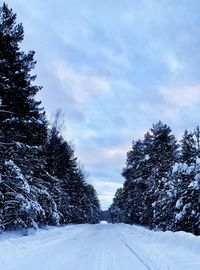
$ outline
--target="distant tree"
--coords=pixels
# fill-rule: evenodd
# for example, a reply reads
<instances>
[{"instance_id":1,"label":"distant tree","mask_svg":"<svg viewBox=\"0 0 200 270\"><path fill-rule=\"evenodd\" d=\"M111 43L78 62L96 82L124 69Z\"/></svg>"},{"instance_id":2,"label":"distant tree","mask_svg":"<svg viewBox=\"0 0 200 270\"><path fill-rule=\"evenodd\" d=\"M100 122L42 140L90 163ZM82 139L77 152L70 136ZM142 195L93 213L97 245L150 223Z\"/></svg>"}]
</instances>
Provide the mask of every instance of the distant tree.
<instances>
[{"instance_id":1,"label":"distant tree","mask_svg":"<svg viewBox=\"0 0 200 270\"><path fill-rule=\"evenodd\" d=\"M109 208L108 210L109 216L109 220L113 223L125 222L124 221L123 208L126 200L123 188L118 188L116 192L114 197L113 202Z\"/></svg>"},{"instance_id":2,"label":"distant tree","mask_svg":"<svg viewBox=\"0 0 200 270\"><path fill-rule=\"evenodd\" d=\"M91 184L86 184L84 194L85 192L85 196L83 196L83 205L85 214L87 217L87 223L93 223L91 224L99 223L100 221L100 212L101 212L99 199L95 189L94 188Z\"/></svg>"},{"instance_id":3,"label":"distant tree","mask_svg":"<svg viewBox=\"0 0 200 270\"><path fill-rule=\"evenodd\" d=\"M111 222L109 215L109 211L107 210L102 210L100 213L100 220L103 221Z\"/></svg>"},{"instance_id":4,"label":"distant tree","mask_svg":"<svg viewBox=\"0 0 200 270\"><path fill-rule=\"evenodd\" d=\"M61 223L86 223L84 222L93 223L99 221L99 215L100 207L96 192L92 186L87 184L85 180L85 172L81 169L75 156L73 146L69 143L65 141L63 137L60 133L61 128L60 123L62 124L61 112L57 112L53 124L49 132L48 140L46 146L46 168L49 173L58 179L58 190L60 191L55 194L55 199L57 203L58 208L62 215Z\"/></svg>"},{"instance_id":5,"label":"distant tree","mask_svg":"<svg viewBox=\"0 0 200 270\"><path fill-rule=\"evenodd\" d=\"M196 145L197 157L200 158L200 128L198 125L194 131L195 141Z\"/></svg>"}]
</instances>

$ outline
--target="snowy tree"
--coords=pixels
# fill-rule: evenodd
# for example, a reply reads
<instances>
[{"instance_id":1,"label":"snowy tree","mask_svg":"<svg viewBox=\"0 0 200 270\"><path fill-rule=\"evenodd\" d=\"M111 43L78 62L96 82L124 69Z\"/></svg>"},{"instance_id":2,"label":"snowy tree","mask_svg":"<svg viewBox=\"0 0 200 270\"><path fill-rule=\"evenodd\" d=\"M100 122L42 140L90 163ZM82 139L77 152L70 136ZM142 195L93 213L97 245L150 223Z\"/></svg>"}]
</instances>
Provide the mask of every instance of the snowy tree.
<instances>
[{"instance_id":1,"label":"snowy tree","mask_svg":"<svg viewBox=\"0 0 200 270\"><path fill-rule=\"evenodd\" d=\"M159 195L162 193L165 188L165 184L164 179L170 169L175 163L179 157L179 145L178 145L174 135L172 133L170 127L160 121L154 125L150 130L148 137L148 143L144 142L146 146L146 154L149 156L148 165L150 169L149 182L149 187L147 192L148 194L147 202L148 210L148 220L147 224L152 227L154 227L156 223L156 218L160 213L155 212L160 208L156 204L158 200Z\"/></svg>"},{"instance_id":2,"label":"snowy tree","mask_svg":"<svg viewBox=\"0 0 200 270\"><path fill-rule=\"evenodd\" d=\"M63 137L60 133L60 123L63 121L60 117L60 113L56 113L56 116L54 120L53 125L49 132L48 140L46 146L46 168L49 173L58 179L58 185L59 193L55 194L55 199L57 203L58 208L62 215L61 223L86 223L84 222L93 223L99 221L99 215L100 207L96 192L92 185L88 185L85 180L85 174L83 169L81 169L75 156L73 146L69 143L65 141Z\"/></svg>"},{"instance_id":3,"label":"snowy tree","mask_svg":"<svg viewBox=\"0 0 200 270\"><path fill-rule=\"evenodd\" d=\"M96 191L92 185L90 184L86 184L85 187L85 194L83 197L83 201L84 211L87 218L88 219L84 222L95 224L95 223L99 223L100 219L100 211L101 211L100 207L100 203Z\"/></svg>"},{"instance_id":4,"label":"snowy tree","mask_svg":"<svg viewBox=\"0 0 200 270\"><path fill-rule=\"evenodd\" d=\"M176 182L175 191L176 189L176 199L174 203L174 217L172 225L172 230L182 230L194 233L195 234L200 234L200 206L199 208L200 194L199 192L200 188L200 168L199 159L196 159L195 163L189 165L185 163L178 163L173 169L171 178L173 177Z\"/></svg>"},{"instance_id":5,"label":"snowy tree","mask_svg":"<svg viewBox=\"0 0 200 270\"><path fill-rule=\"evenodd\" d=\"M125 182L121 193L124 194L124 201L120 208L117 208L123 218L123 221L127 223L135 223L149 226L150 227L155 227L158 222L159 224L158 218L161 214L162 210L158 202L161 194L165 192L166 182L166 177L170 169L179 157L178 145L176 141L175 136L171 133L171 129L160 121L155 125L145 134L143 142L140 140L133 142L131 151L127 153L127 162L122 174L125 178ZM113 204L110 209L111 212L113 206L118 205L118 196L114 198Z\"/></svg>"},{"instance_id":6,"label":"snowy tree","mask_svg":"<svg viewBox=\"0 0 200 270\"><path fill-rule=\"evenodd\" d=\"M194 133L189 133L186 129L183 136L183 137L181 141L181 161L189 164L194 162L196 158L197 154L196 144L194 136Z\"/></svg>"},{"instance_id":7,"label":"snowy tree","mask_svg":"<svg viewBox=\"0 0 200 270\"><path fill-rule=\"evenodd\" d=\"M16 14L4 3L0 9L0 95L1 99L0 116L0 165L1 181L0 185L1 199L1 213L3 213L1 220L1 227L7 229L13 229L31 227L37 227L36 221L39 217L45 215L44 211L37 201L37 196L32 192L33 170L33 165L36 159L38 163L42 164L42 154L38 155L38 146L46 140L47 129L46 128L46 121L44 117L44 112L39 109L39 102L34 101L34 97L40 87L31 85L35 78L30 73L35 63L33 59L34 52L25 53L21 51L19 46L23 39L23 28L21 24L16 24ZM37 145L36 147L29 145Z\"/></svg>"},{"instance_id":8,"label":"snowy tree","mask_svg":"<svg viewBox=\"0 0 200 270\"><path fill-rule=\"evenodd\" d=\"M174 135L171 132L171 131L170 127L160 121L158 123L153 125L154 126L150 129L150 133L148 133L148 140L144 140L145 146L145 151L148 156L149 156L148 163L150 164L151 168L151 176L152 174L156 177L160 178L165 175L166 171L167 173L169 169L176 161L179 156L178 145Z\"/></svg>"},{"instance_id":9,"label":"snowy tree","mask_svg":"<svg viewBox=\"0 0 200 270\"><path fill-rule=\"evenodd\" d=\"M1 105L0 116L0 138L1 142L14 142L16 141L33 145L41 145L46 139L46 121L44 116L44 112L40 107L39 109L40 102L35 101L34 97L41 88L32 84L36 77L30 74L35 64L33 51L28 52L27 54L20 50L20 45L23 40L24 33L22 24L16 24L16 15L5 3L0 9L0 88Z\"/></svg>"},{"instance_id":10,"label":"snowy tree","mask_svg":"<svg viewBox=\"0 0 200 270\"><path fill-rule=\"evenodd\" d=\"M142 176L142 170L143 164L145 160L144 145L142 141L140 140L137 141L132 143L132 149L127 154L126 166L123 170L122 175L127 179L134 179L138 177ZM147 159L148 159L147 155L146 158Z\"/></svg>"},{"instance_id":11,"label":"snowy tree","mask_svg":"<svg viewBox=\"0 0 200 270\"><path fill-rule=\"evenodd\" d=\"M41 225L47 225L45 224L55 225L59 225L60 215L52 195L51 185L48 183L53 182L50 175L45 171L44 167L45 163L43 159L41 159L42 148L32 147L24 144L16 143L10 146L6 145L0 145L0 149L2 152L0 162L0 170L2 176L0 186L0 190L3 194L2 203L3 218L2 219L2 227L5 229L15 229L32 227L36 228ZM54 179L54 189L56 189L56 179Z\"/></svg>"},{"instance_id":12,"label":"snowy tree","mask_svg":"<svg viewBox=\"0 0 200 270\"><path fill-rule=\"evenodd\" d=\"M143 211L146 209L145 202L146 195L145 195L148 185L147 181L148 177L148 171L146 165L150 157L145 153L144 142L139 140L132 143L132 147L131 151L127 153L127 159L126 166L123 170L122 174L126 179L123 187L123 191L125 195L125 202L122 208L124 222L133 224L134 223L140 224L144 222L144 215Z\"/></svg>"},{"instance_id":13,"label":"snowy tree","mask_svg":"<svg viewBox=\"0 0 200 270\"><path fill-rule=\"evenodd\" d=\"M113 202L109 208L108 211L109 216L109 220L113 223L115 223L124 222L123 209L125 201L125 196L123 188L118 188L116 192L114 197Z\"/></svg>"},{"instance_id":14,"label":"snowy tree","mask_svg":"<svg viewBox=\"0 0 200 270\"><path fill-rule=\"evenodd\" d=\"M27 228L32 227L36 228L43 225L54 225L72 223L97 222L99 214L100 207L96 193L93 187L86 183L84 173L79 167L77 159L74 155L74 151L71 145L65 141L59 132L57 126L53 125L48 134L47 123L44 111L40 107L40 102L35 101L35 95L42 88L32 84L36 77L30 74L36 62L33 60L34 52L32 51L27 54L20 50L20 45L23 40L23 29L22 25L16 23L16 14L4 3L0 9L0 126L0 228L5 230Z\"/></svg>"},{"instance_id":15,"label":"snowy tree","mask_svg":"<svg viewBox=\"0 0 200 270\"><path fill-rule=\"evenodd\" d=\"M194 131L195 141L196 147L197 157L200 158L200 127L198 126L197 126Z\"/></svg>"}]
</instances>

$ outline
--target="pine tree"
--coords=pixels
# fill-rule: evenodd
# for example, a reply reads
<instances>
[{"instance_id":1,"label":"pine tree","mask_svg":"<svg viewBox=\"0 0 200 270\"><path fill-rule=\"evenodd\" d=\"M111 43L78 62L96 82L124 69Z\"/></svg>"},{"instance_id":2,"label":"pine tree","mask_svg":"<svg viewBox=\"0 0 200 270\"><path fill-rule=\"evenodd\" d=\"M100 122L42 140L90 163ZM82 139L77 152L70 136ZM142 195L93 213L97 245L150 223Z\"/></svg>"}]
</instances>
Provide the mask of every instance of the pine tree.
<instances>
[{"instance_id":1,"label":"pine tree","mask_svg":"<svg viewBox=\"0 0 200 270\"><path fill-rule=\"evenodd\" d=\"M47 124L43 110L39 108L40 102L35 101L34 97L41 88L32 84L36 77L30 74L35 64L33 50L26 54L20 50L20 45L23 40L24 33L22 25L16 23L16 15L5 3L0 9L0 98L1 102L0 115L0 167L1 177L0 190L3 195L1 203L1 211L3 215L1 227L5 229L15 229L32 227L36 227L41 224L58 224L59 222L57 207L50 193L49 180L53 178L44 170L45 159L44 158L43 144L45 143L47 135Z\"/></svg>"},{"instance_id":2,"label":"pine tree","mask_svg":"<svg viewBox=\"0 0 200 270\"><path fill-rule=\"evenodd\" d=\"M123 170L122 175L127 179L134 179L139 177L142 176L142 172L143 173L141 169L143 165L144 160L145 162L144 146L143 142L140 140L139 140L135 142L133 140L132 145L132 149L127 154L126 166Z\"/></svg>"},{"instance_id":3,"label":"pine tree","mask_svg":"<svg viewBox=\"0 0 200 270\"><path fill-rule=\"evenodd\" d=\"M194 133L189 133L186 129L183 136L183 137L181 141L181 161L189 164L195 162L196 156L197 156L196 141L195 143Z\"/></svg>"},{"instance_id":4,"label":"pine tree","mask_svg":"<svg viewBox=\"0 0 200 270\"><path fill-rule=\"evenodd\" d=\"M96 191L92 185L91 184L87 184L86 183L85 188L82 205L87 219L85 222L94 224L99 222L100 220L100 204Z\"/></svg>"},{"instance_id":5,"label":"pine tree","mask_svg":"<svg viewBox=\"0 0 200 270\"><path fill-rule=\"evenodd\" d=\"M41 153L41 149L37 147L30 147L24 144L15 143L11 145L0 145L1 154L0 163L1 180L0 187L1 194L3 194L1 204L3 215L1 227L4 229L19 229L32 227L36 228L41 225L50 224L52 225L59 224L59 214L54 201L50 193L49 182L50 176L44 169L44 163L40 157Z\"/></svg>"},{"instance_id":6,"label":"pine tree","mask_svg":"<svg viewBox=\"0 0 200 270\"><path fill-rule=\"evenodd\" d=\"M150 129L151 145L149 148L149 161L151 169L151 175L150 177L151 181L151 185L149 185L148 196L148 201L149 199L148 205L150 206L149 211L150 213L149 218L148 225L154 227L160 222L159 220L161 215L160 211L162 211L158 203L158 199L160 195L165 190L165 184L164 180L171 167L173 166L179 157L179 145L178 145L174 135L172 133L170 127L160 121Z\"/></svg>"},{"instance_id":7,"label":"pine tree","mask_svg":"<svg viewBox=\"0 0 200 270\"><path fill-rule=\"evenodd\" d=\"M85 175L83 169L80 168L74 153L73 147L70 143L66 142L60 133L58 125L59 119L57 115L53 125L49 133L48 141L46 147L46 168L49 173L58 179L57 191L60 190L54 196L58 206L58 208L62 215L61 223L84 223L86 222L91 223L96 223L99 219L99 215L100 207L96 192L92 186L87 184L85 180Z\"/></svg>"},{"instance_id":8,"label":"pine tree","mask_svg":"<svg viewBox=\"0 0 200 270\"><path fill-rule=\"evenodd\" d=\"M200 128L198 125L194 131L195 140L196 146L197 157L200 158Z\"/></svg>"},{"instance_id":9,"label":"pine tree","mask_svg":"<svg viewBox=\"0 0 200 270\"><path fill-rule=\"evenodd\" d=\"M176 231L181 230L194 233L195 234L199 234L200 232L199 228L200 224L200 217L199 198L200 182L199 171L200 167L198 162L188 165L184 162L185 163L176 163L172 168L165 180L165 188L158 198L157 205L159 208L157 219L157 228L164 230L169 230Z\"/></svg>"},{"instance_id":10,"label":"pine tree","mask_svg":"<svg viewBox=\"0 0 200 270\"><path fill-rule=\"evenodd\" d=\"M30 74L35 65L34 56L34 51L27 52L27 54L20 50L20 45L23 40L24 33L22 24L16 24L16 14L4 3L2 7L0 7L0 82L0 96L1 100L0 123L0 141L6 143L14 142L17 141L22 143L26 143L30 145L41 145L46 139L46 122L43 109L39 108L40 102L35 101L34 97L41 88L32 84L36 77Z\"/></svg>"},{"instance_id":11,"label":"pine tree","mask_svg":"<svg viewBox=\"0 0 200 270\"><path fill-rule=\"evenodd\" d=\"M123 221L130 224L135 223L154 227L161 223L160 219L162 210L160 206L159 199L165 191L165 184L166 177L170 169L177 160L179 156L178 145L174 136L171 132L171 129L160 121L146 133L143 141L139 140L140 141L133 142L131 151L127 153L127 162L122 174L125 178L125 182L123 188L124 199L123 204L118 212L122 215ZM118 196L113 200L115 201L114 205L118 205ZM113 206L109 209L112 210Z\"/></svg>"},{"instance_id":12,"label":"pine tree","mask_svg":"<svg viewBox=\"0 0 200 270\"><path fill-rule=\"evenodd\" d=\"M113 223L125 222L125 216L123 210L123 208L125 204L126 200L123 188L118 188L113 199L113 203L111 205L108 210L109 218L109 220Z\"/></svg>"},{"instance_id":13,"label":"pine tree","mask_svg":"<svg viewBox=\"0 0 200 270\"><path fill-rule=\"evenodd\" d=\"M171 132L171 131L170 127L160 121L158 123L153 125L154 126L150 129L150 133L148 135L148 143L144 141L146 149L145 150L146 153L149 157L148 163L150 164L151 168L151 175L154 174L154 176L160 178L165 175L165 174L175 162L176 162L179 155L178 147L179 147L176 140L174 135Z\"/></svg>"},{"instance_id":14,"label":"pine tree","mask_svg":"<svg viewBox=\"0 0 200 270\"><path fill-rule=\"evenodd\" d=\"M0 167L1 181L0 185L1 201L1 213L3 213L1 221L1 227L5 229L13 229L31 227L37 227L36 223L37 219L44 217L45 213L37 201L37 194L32 191L32 182L35 177L35 169L33 164L42 166L43 160L41 148L29 145L35 145L39 146L45 141L47 132L44 114L39 108L39 103L34 100L34 96L40 88L31 84L35 77L30 74L34 66L35 62L33 59L34 52L25 53L21 51L19 46L23 39L23 28L21 24L16 24L16 14L4 3L0 9L0 99L1 103L0 110Z\"/></svg>"},{"instance_id":15,"label":"pine tree","mask_svg":"<svg viewBox=\"0 0 200 270\"><path fill-rule=\"evenodd\" d=\"M127 159L126 166L123 170L122 174L126 179L123 187L123 191L125 195L125 202L122 209L123 216L124 222L132 224L140 224L144 223L144 214L143 212L146 208L144 204L146 199L145 192L148 186L147 181L147 176L146 163L148 162L149 156L145 154L144 143L140 140L132 143L132 147L131 151L127 153Z\"/></svg>"},{"instance_id":16,"label":"pine tree","mask_svg":"<svg viewBox=\"0 0 200 270\"><path fill-rule=\"evenodd\" d=\"M0 181L0 229L16 229L33 227L36 228L42 225L54 225L71 223L98 222L100 207L96 193L93 187L86 183L84 172L80 168L74 153L73 147L63 139L59 132L57 122L48 132L47 127L47 123L43 109L39 108L40 102L35 101L35 95L42 88L31 84L37 77L30 75L35 64L33 50L26 54L20 50L20 44L23 40L23 28L21 24L16 24L16 15L5 3L0 9Z\"/></svg>"}]
</instances>

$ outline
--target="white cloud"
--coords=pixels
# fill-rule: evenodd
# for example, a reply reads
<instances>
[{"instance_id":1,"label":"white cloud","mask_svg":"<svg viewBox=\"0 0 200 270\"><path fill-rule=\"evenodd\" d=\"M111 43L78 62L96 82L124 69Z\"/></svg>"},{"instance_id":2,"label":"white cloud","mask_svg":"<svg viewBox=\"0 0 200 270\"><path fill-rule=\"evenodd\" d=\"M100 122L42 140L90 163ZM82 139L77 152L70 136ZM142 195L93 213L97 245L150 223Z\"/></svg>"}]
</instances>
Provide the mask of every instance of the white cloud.
<instances>
[{"instance_id":1,"label":"white cloud","mask_svg":"<svg viewBox=\"0 0 200 270\"><path fill-rule=\"evenodd\" d=\"M78 73L74 71L70 68L61 63L59 63L54 68L56 76L61 83L63 88L74 100L74 101L80 105L84 105L91 97L97 96L108 93L111 89L109 81L105 78L97 75L91 75L82 73Z\"/></svg>"},{"instance_id":2,"label":"white cloud","mask_svg":"<svg viewBox=\"0 0 200 270\"><path fill-rule=\"evenodd\" d=\"M189 109L193 109L195 105L199 104L200 100L200 83L195 85L184 85L180 86L162 87L158 90L160 97L157 101L156 106L152 106L151 102L145 101L138 103L139 109L144 113L151 115L151 119L155 119L157 122L158 117L165 120L169 120L177 123L182 120L182 115Z\"/></svg>"},{"instance_id":3,"label":"white cloud","mask_svg":"<svg viewBox=\"0 0 200 270\"><path fill-rule=\"evenodd\" d=\"M200 102L200 85L192 85L190 86L182 86L176 87L162 88L161 87L160 92L164 100L168 105L182 107L191 107L196 103Z\"/></svg>"},{"instance_id":4,"label":"white cloud","mask_svg":"<svg viewBox=\"0 0 200 270\"><path fill-rule=\"evenodd\" d=\"M115 165L124 163L126 159L126 153L130 147L130 145L126 144L128 145L124 145L116 147L109 147L111 148L105 147L101 147L101 149L97 148L90 149L90 151L79 153L81 161L82 160L84 160L84 164L87 166L101 165L107 163L112 164L114 163Z\"/></svg>"},{"instance_id":5,"label":"white cloud","mask_svg":"<svg viewBox=\"0 0 200 270\"><path fill-rule=\"evenodd\" d=\"M122 184L117 183L113 182L111 182L103 180L92 180L91 183L95 188L96 189L100 199L101 205L103 210L108 208L112 202L112 201L117 189L123 186L122 185Z\"/></svg>"}]
</instances>

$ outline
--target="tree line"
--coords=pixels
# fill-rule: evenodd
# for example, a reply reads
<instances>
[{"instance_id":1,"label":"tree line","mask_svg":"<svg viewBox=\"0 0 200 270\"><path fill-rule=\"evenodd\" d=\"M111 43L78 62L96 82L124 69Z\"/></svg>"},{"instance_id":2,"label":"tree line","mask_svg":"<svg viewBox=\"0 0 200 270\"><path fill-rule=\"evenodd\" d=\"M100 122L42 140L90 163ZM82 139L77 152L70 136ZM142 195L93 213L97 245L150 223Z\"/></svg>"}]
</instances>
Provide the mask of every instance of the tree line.
<instances>
[{"instance_id":1,"label":"tree line","mask_svg":"<svg viewBox=\"0 0 200 270\"><path fill-rule=\"evenodd\" d=\"M87 183L84 171L80 166L78 161L75 156L73 146L64 139L60 132L58 122L60 117L56 117L54 124L50 127L40 102L36 101L35 95L42 88L34 84L36 76L32 75L32 71L36 63L34 59L34 51L25 52L21 50L20 46L24 36L23 25L16 22L16 14L4 3L0 8L0 230L6 230L27 228L48 225L53 225L75 223L97 223L99 220L100 204L95 190L93 186Z\"/></svg>"},{"instance_id":2,"label":"tree line","mask_svg":"<svg viewBox=\"0 0 200 270\"><path fill-rule=\"evenodd\" d=\"M200 130L198 126L193 132L185 131L182 140L178 143L169 126L159 121L145 134L143 140L133 141L131 150L127 154L126 165L121 173L125 179L123 187L118 189L113 200L113 202L109 209L109 218L111 222L122 222L130 224L139 224L154 229L169 230L176 231L181 230L194 233L199 236L200 232Z\"/></svg>"}]
</instances>

